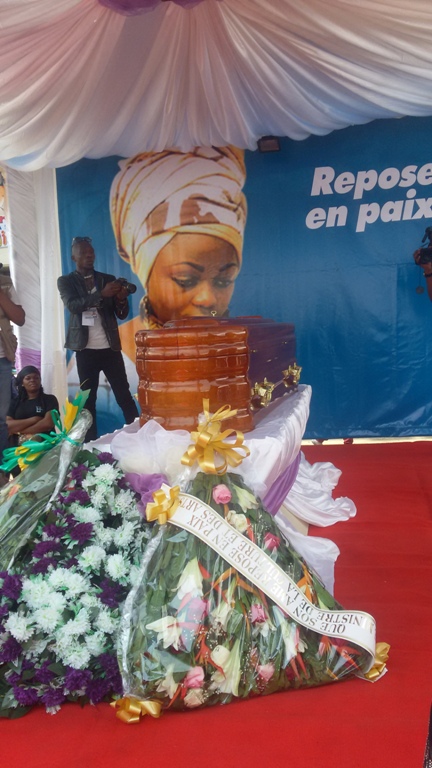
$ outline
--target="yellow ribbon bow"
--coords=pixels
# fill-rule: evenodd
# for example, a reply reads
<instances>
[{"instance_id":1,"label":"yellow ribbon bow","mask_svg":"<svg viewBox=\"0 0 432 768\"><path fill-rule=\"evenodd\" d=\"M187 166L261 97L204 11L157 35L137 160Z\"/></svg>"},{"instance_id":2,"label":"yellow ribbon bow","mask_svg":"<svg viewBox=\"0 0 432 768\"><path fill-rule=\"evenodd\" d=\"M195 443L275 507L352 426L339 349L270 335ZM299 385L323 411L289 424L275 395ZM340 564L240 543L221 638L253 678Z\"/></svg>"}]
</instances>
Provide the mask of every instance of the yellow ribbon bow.
<instances>
[{"instance_id":1,"label":"yellow ribbon bow","mask_svg":"<svg viewBox=\"0 0 432 768\"><path fill-rule=\"evenodd\" d=\"M149 522L157 519L159 524L162 525L166 523L174 514L180 502L179 498L180 486L175 486L171 488L167 484L163 484L160 490L153 492L154 502L147 503L146 510L146 517Z\"/></svg>"},{"instance_id":2,"label":"yellow ribbon bow","mask_svg":"<svg viewBox=\"0 0 432 768\"><path fill-rule=\"evenodd\" d=\"M198 430L191 433L194 443L190 445L181 459L181 463L190 467L197 461L202 471L208 474L223 475L229 467L238 467L241 463L250 453L248 447L244 445L244 437L242 432L232 429L221 432L221 422L236 415L237 411L231 409L229 405L222 406L214 415L209 413L209 402L206 398L203 402L204 420L198 426ZM225 442L227 438L235 436L235 442ZM244 453L244 456L240 456L237 451L240 447ZM216 453L219 457L220 462L216 463Z\"/></svg>"},{"instance_id":3,"label":"yellow ribbon bow","mask_svg":"<svg viewBox=\"0 0 432 768\"><path fill-rule=\"evenodd\" d=\"M374 682L379 679L379 678L384 672L389 655L390 645L384 642L380 642L376 644L374 665L372 667L364 676L367 680Z\"/></svg>"},{"instance_id":4,"label":"yellow ribbon bow","mask_svg":"<svg viewBox=\"0 0 432 768\"><path fill-rule=\"evenodd\" d=\"M110 706L117 710L116 715L119 719L128 724L136 723L147 714L155 718L159 718L161 713L162 705L159 701L153 700L146 701L127 696L112 702L111 701Z\"/></svg>"}]
</instances>

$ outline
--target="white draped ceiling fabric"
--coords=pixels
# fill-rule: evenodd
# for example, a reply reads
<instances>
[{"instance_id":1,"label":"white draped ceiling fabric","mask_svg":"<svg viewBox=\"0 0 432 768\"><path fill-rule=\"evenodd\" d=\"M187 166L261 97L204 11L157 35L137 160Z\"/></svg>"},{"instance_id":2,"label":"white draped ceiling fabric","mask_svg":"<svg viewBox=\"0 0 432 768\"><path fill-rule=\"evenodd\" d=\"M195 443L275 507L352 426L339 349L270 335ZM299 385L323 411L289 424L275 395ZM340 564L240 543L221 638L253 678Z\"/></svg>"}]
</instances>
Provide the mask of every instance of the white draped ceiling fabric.
<instances>
[{"instance_id":1,"label":"white draped ceiling fabric","mask_svg":"<svg viewBox=\"0 0 432 768\"><path fill-rule=\"evenodd\" d=\"M56 209L54 170L37 181L39 170L71 164L83 157L97 158L112 155L129 156L142 151L176 147L186 151L196 145L233 145L254 150L259 137L270 134L300 140L311 134L324 135L336 129L381 118L432 115L432 3L428 0L212 0L198 0L194 3L147 0L148 8L132 16L113 10L113 0L0 0L1 59L0 70L0 162L20 172L32 172L46 209L38 218L47 221ZM60 258L54 253L59 234L53 230L49 248L57 262L45 277L54 293ZM16 226L12 246L15 259L23 250ZM29 239L40 247L40 234L35 230ZM20 187L15 176L15 202ZM14 273L20 275L19 259Z\"/></svg>"},{"instance_id":2,"label":"white draped ceiling fabric","mask_svg":"<svg viewBox=\"0 0 432 768\"><path fill-rule=\"evenodd\" d=\"M206 0L184 7L173 2L153 2L153 7L135 16L126 16L92 0L0 0L0 28L2 32L0 98L0 160L25 170L70 164L84 156L132 155L141 151L177 147L185 151L196 145L234 145L255 150L257 138L269 134L299 139L379 118L430 114L432 109L432 3L428 0L216 0Z\"/></svg>"}]
</instances>

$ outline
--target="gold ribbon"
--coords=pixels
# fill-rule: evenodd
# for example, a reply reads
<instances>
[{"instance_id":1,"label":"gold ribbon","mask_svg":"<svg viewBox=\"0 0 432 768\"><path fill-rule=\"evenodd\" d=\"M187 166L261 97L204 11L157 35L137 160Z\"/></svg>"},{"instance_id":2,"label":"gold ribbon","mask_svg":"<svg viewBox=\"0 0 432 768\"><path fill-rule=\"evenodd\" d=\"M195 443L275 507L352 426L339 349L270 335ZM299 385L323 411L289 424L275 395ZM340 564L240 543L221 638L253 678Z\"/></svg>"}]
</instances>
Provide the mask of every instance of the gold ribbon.
<instances>
[{"instance_id":1,"label":"gold ribbon","mask_svg":"<svg viewBox=\"0 0 432 768\"><path fill-rule=\"evenodd\" d=\"M155 718L159 718L161 713L162 706L161 702L154 700L149 700L147 701L127 696L112 702L111 701L110 706L117 710L115 715L123 722L130 724L139 722L140 718L149 715Z\"/></svg>"},{"instance_id":2,"label":"gold ribbon","mask_svg":"<svg viewBox=\"0 0 432 768\"><path fill-rule=\"evenodd\" d=\"M381 642L376 644L374 665L372 667L368 672L364 674L365 678L373 682L377 680L382 674L384 672L389 655L390 645L383 642Z\"/></svg>"},{"instance_id":3,"label":"gold ribbon","mask_svg":"<svg viewBox=\"0 0 432 768\"><path fill-rule=\"evenodd\" d=\"M191 437L195 442L188 447L180 462L190 467L197 461L202 471L208 474L223 475L229 467L238 467L241 463L250 453L249 449L244 444L243 432L232 429L221 432L221 422L236 415L237 410L232 410L229 405L222 406L214 415L209 413L209 400L203 399L204 420L198 427L197 431L191 432ZM235 435L235 442L225 442L227 438ZM237 451L240 447L243 451L245 456L240 456ZM216 453L220 458L217 464Z\"/></svg>"},{"instance_id":4,"label":"gold ribbon","mask_svg":"<svg viewBox=\"0 0 432 768\"><path fill-rule=\"evenodd\" d=\"M159 524L162 525L166 523L174 514L180 502L179 498L180 486L175 486L171 488L165 484L163 484L160 490L153 492L154 502L147 503L146 510L146 517L149 522L157 519Z\"/></svg>"}]
</instances>

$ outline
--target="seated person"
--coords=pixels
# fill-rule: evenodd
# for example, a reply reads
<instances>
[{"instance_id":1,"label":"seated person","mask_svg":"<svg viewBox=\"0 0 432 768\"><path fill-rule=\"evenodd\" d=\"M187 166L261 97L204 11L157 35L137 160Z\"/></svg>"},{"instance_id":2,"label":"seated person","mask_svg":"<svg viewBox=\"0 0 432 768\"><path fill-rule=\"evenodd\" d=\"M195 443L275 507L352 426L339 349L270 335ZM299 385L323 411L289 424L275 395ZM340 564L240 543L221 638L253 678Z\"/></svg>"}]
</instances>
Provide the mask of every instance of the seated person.
<instances>
[{"instance_id":1,"label":"seated person","mask_svg":"<svg viewBox=\"0 0 432 768\"><path fill-rule=\"evenodd\" d=\"M9 436L9 446L16 446L35 435L39 433L49 433L55 428L50 410L59 409L58 400L54 395L44 393L41 383L41 376L39 370L33 366L25 366L17 375L16 380L18 388L18 395L12 399L6 420Z\"/></svg>"}]
</instances>

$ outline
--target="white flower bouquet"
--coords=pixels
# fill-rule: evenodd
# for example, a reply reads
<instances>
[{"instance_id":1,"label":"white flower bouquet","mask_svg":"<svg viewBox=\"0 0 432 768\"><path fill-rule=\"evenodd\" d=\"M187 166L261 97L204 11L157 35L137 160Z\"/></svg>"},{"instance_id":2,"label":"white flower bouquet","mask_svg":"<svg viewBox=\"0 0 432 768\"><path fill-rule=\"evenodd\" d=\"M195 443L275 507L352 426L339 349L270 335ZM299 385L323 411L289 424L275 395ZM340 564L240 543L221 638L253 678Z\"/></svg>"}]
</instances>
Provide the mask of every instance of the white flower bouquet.
<instances>
[{"instance_id":1,"label":"white flower bouquet","mask_svg":"<svg viewBox=\"0 0 432 768\"><path fill-rule=\"evenodd\" d=\"M55 504L39 522L27 541L13 570L0 572L0 715L14 717L24 713L35 704L44 704L48 712L55 712L65 700L98 702L122 693L122 686L116 658L116 635L121 621L121 607L136 574L151 526L145 522L137 505L138 497L130 487L110 454L96 454L81 450L67 476L65 485Z\"/></svg>"}]
</instances>

